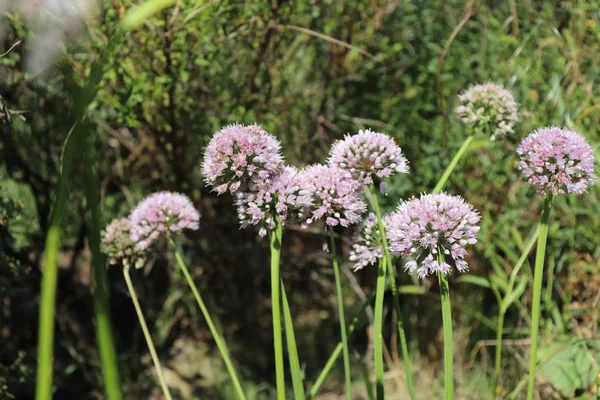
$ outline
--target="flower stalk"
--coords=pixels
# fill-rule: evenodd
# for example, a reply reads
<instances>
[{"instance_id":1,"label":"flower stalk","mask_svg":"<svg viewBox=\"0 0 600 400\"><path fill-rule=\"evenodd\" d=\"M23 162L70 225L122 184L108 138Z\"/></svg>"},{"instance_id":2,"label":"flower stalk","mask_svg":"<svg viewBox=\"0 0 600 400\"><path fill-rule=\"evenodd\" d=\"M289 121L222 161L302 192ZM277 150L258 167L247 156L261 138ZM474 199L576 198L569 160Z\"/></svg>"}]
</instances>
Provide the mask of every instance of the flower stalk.
<instances>
[{"instance_id":1,"label":"flower stalk","mask_svg":"<svg viewBox=\"0 0 600 400\"><path fill-rule=\"evenodd\" d=\"M164 395L167 400L172 400L172 398L168 387L165 381L161 364L159 359L150 333L146 322L134 287L132 283L129 271L130 267L128 265L123 267L123 273L135 310L147 344L149 349L158 378Z\"/></svg>"},{"instance_id":2,"label":"flower stalk","mask_svg":"<svg viewBox=\"0 0 600 400\"><path fill-rule=\"evenodd\" d=\"M412 369L410 356L408 348L399 296L395 280L395 273L387 239L387 235L380 208L375 187L372 183L370 189L373 205L377 218L379 230L383 246L385 267L390 280L390 284L395 312L397 317L397 326L400 340L402 355L410 398L413 400L417 399L412 379ZM378 278L378 288L379 286L379 276ZM380 329L379 333L382 334Z\"/></svg>"},{"instance_id":3,"label":"flower stalk","mask_svg":"<svg viewBox=\"0 0 600 400\"><path fill-rule=\"evenodd\" d=\"M280 295L280 259L282 239L282 225L276 220L276 226L269 234L269 239L271 255L271 286L272 308L273 334L276 376L277 400L285 400L286 393L285 390L285 382L282 331L280 306L281 302Z\"/></svg>"},{"instance_id":4,"label":"flower stalk","mask_svg":"<svg viewBox=\"0 0 600 400\"><path fill-rule=\"evenodd\" d=\"M329 232L331 247L334 273L336 288L338 305L339 321L343 353L344 371L346 390L346 395L348 400L352 400L352 382L350 366L349 349L347 337L345 318L344 305L341 281L334 234L333 227L329 226Z\"/></svg>"},{"instance_id":5,"label":"flower stalk","mask_svg":"<svg viewBox=\"0 0 600 400\"><path fill-rule=\"evenodd\" d=\"M447 278L445 274L441 272L438 272L441 298L443 326L444 348L444 369L445 399L448 400L453 400L454 396L453 360L453 337L452 328L451 307L449 287ZM445 261L441 260L440 263Z\"/></svg>"},{"instance_id":6,"label":"flower stalk","mask_svg":"<svg viewBox=\"0 0 600 400\"><path fill-rule=\"evenodd\" d=\"M169 236L169 242L173 250L178 265L184 275L187 282L204 317L217 346L220 352L233 384L238 400L247 400L237 375L236 371L230 358L229 352L223 339L218 331L198 290L178 249L173 239Z\"/></svg>"},{"instance_id":7,"label":"flower stalk","mask_svg":"<svg viewBox=\"0 0 600 400\"><path fill-rule=\"evenodd\" d=\"M539 226L539 235L537 245L535 266L534 269L534 281L532 305L532 316L531 345L528 384L527 400L532 400L535 388L535 375L537 363L537 353L539 330L542 283L549 220L553 201L553 195L549 192L545 198Z\"/></svg>"}]
</instances>

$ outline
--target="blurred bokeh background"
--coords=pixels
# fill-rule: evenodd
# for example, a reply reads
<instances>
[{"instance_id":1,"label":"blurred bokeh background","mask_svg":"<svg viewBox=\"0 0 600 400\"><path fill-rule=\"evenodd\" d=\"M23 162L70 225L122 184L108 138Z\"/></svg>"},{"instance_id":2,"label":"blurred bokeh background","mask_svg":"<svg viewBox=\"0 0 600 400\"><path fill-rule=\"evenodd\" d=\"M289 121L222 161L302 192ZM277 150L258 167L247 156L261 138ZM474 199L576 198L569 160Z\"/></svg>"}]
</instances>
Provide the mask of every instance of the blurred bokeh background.
<instances>
[{"instance_id":1,"label":"blurred bokeh background","mask_svg":"<svg viewBox=\"0 0 600 400\"><path fill-rule=\"evenodd\" d=\"M100 178L104 222L127 214L135 203L154 190L174 190L190 195L202 215L200 231L186 235L182 245L194 277L220 326L252 400L273 398L274 371L269 289L268 244L252 229L240 230L231 196L210 194L199 173L203 150L213 132L230 122L258 123L281 140L287 163L299 166L324 161L332 141L367 127L394 136L410 161L411 174L393 178L384 205L389 211L401 200L431 189L468 132L453 114L457 94L473 83L498 82L510 89L521 106L516 134L500 142L479 135L450 180L446 190L466 197L483 215L479 243L472 248L469 273L484 280L451 279L455 328L456 373L459 399L493 399L493 356L498 302L488 283L506 281L538 219L541 200L517 172L515 149L522 137L539 126L564 125L581 131L598 152L600 112L600 6L596 1L530 0L487 1L405 0L201 1L181 0L128 35L111 61L89 113L89 135L93 137ZM2 1L0 7L0 399L28 399L34 394L41 259L61 152L71 121L65 117L117 23L136 1ZM600 191L597 186L584 196L559 198L551 224L547 261L555 276L544 284L540 399L590 399L600 360L598 325L600 305ZM182 276L173 267L172 255L160 250L133 277L170 383L180 398L230 399L234 398L220 357ZM76 167L70 190L60 266L56 322L55 369L55 399L103 399L102 378L93 327L92 280L85 211L84 174ZM308 382L313 381L339 340L331 255L323 251L324 229L303 230L291 225L284 235L282 270L295 320L300 356ZM420 282L400 271L399 279L419 398L437 399L442 387L442 342L437 281L430 279ZM148 352L118 266L109 268L110 301L124 390L131 399L161 399ZM507 312L501 398L523 398L517 388L527 370L530 292L528 288ZM362 376L372 369L369 316L363 317L351 339L357 399L369 397ZM398 357L390 299L386 300L387 388L392 398L405 399L403 368ZM347 314L352 316L375 285L375 268L353 273L347 267L344 279ZM321 399L339 399L343 384L341 359L320 392ZM346 268L352 229L341 230ZM525 281L532 278L528 261L521 273Z\"/></svg>"}]
</instances>

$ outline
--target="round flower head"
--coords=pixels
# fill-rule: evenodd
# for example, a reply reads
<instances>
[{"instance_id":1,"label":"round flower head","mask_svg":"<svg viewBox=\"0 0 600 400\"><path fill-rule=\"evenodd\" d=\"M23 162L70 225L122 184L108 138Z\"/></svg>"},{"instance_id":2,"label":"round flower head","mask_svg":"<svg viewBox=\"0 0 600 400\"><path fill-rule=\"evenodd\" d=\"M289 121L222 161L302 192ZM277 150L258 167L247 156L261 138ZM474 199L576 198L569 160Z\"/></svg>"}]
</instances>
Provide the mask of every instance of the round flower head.
<instances>
[{"instance_id":1,"label":"round flower head","mask_svg":"<svg viewBox=\"0 0 600 400\"><path fill-rule=\"evenodd\" d=\"M474 85L458 96L460 104L455 111L458 116L464 123L481 128L490 128L492 140L497 138L510 134L514 131L514 125L517 120L517 114L518 106L512 94L502 86L494 83L485 83L487 84Z\"/></svg>"},{"instance_id":2,"label":"round flower head","mask_svg":"<svg viewBox=\"0 0 600 400\"><path fill-rule=\"evenodd\" d=\"M241 226L245 228L249 225L261 225L260 236L264 236L268 230L274 229L276 225L276 218L283 226L288 219L300 220L311 201L311 196L297 169L292 167L285 167L279 174L272 179L250 187L250 191L237 193L236 202Z\"/></svg>"},{"instance_id":3,"label":"round flower head","mask_svg":"<svg viewBox=\"0 0 600 400\"><path fill-rule=\"evenodd\" d=\"M335 143L331 149L329 163L342 169L349 171L353 177L363 184L373 184L373 176L380 178L386 178L395 173L408 173L408 163L406 159L403 155L400 148L390 136L368 130L360 130L358 134L354 135L348 135L342 140Z\"/></svg>"},{"instance_id":4,"label":"round flower head","mask_svg":"<svg viewBox=\"0 0 600 400\"><path fill-rule=\"evenodd\" d=\"M245 126L240 124L232 124L215 133L206 148L202 170L206 183L211 186L219 195L229 191L234 194L241 188L245 190L250 183L258 183L270 178L280 172L283 167L283 159L280 153L280 143L276 138L265 131L258 125Z\"/></svg>"},{"instance_id":5,"label":"round flower head","mask_svg":"<svg viewBox=\"0 0 600 400\"><path fill-rule=\"evenodd\" d=\"M311 205L309 209L309 216L304 225L305 226L322 217L327 225L332 226L341 225L345 227L360 221L362 214L366 208L361 191L361 185L350 173L335 166L319 165L311 165L300 172L300 178L305 184L311 195Z\"/></svg>"},{"instance_id":6,"label":"round flower head","mask_svg":"<svg viewBox=\"0 0 600 400\"><path fill-rule=\"evenodd\" d=\"M450 265L446 262L451 257L456 267L461 273L467 269L467 263L463 260L466 254L465 245L476 243L476 234L479 230L478 224L480 217L470 204L466 203L460 196L451 196L444 193L438 194L429 194L401 203L398 208L388 219L388 229L387 233L391 252L404 256L412 256L414 260L407 262L404 267L411 272L417 271L420 278L439 272L446 274L450 272Z\"/></svg>"},{"instance_id":7,"label":"round flower head","mask_svg":"<svg viewBox=\"0 0 600 400\"><path fill-rule=\"evenodd\" d=\"M130 220L132 225L132 238L137 244L138 249L143 250L149 247L162 233L179 232L185 229L198 230L200 215L194 207L192 203L185 195L165 191L155 193L140 202L132 212L130 216Z\"/></svg>"},{"instance_id":8,"label":"round flower head","mask_svg":"<svg viewBox=\"0 0 600 400\"><path fill-rule=\"evenodd\" d=\"M583 193L591 186L594 180L594 152L583 136L578 132L558 127L547 127L536 130L524 139L517 150L521 160L518 165L528 182L536 186L540 194L549 193L556 195L567 193Z\"/></svg>"},{"instance_id":9,"label":"round flower head","mask_svg":"<svg viewBox=\"0 0 600 400\"><path fill-rule=\"evenodd\" d=\"M137 248L131 236L131 223L129 219L125 218L114 219L106 228L102 233L101 249L108 256L109 264L117 264L120 260L125 267L133 266L140 268L144 262L144 255L143 251Z\"/></svg>"},{"instance_id":10,"label":"round flower head","mask_svg":"<svg viewBox=\"0 0 600 400\"><path fill-rule=\"evenodd\" d=\"M380 233L377 218L374 213L370 213L362 222L359 229L354 237L354 242L350 251L349 260L354 262L354 270L356 271L375 263L384 256L383 243ZM383 218L384 225L387 226L387 220L390 215L384 215Z\"/></svg>"}]
</instances>

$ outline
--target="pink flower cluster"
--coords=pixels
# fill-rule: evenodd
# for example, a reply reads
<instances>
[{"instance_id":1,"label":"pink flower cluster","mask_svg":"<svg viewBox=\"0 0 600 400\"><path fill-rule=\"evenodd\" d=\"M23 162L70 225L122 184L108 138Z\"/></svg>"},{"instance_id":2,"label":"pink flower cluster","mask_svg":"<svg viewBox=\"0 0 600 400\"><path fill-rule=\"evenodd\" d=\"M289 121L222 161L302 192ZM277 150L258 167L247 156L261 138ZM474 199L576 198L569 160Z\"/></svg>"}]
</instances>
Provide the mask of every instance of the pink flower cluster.
<instances>
[{"instance_id":1,"label":"pink flower cluster","mask_svg":"<svg viewBox=\"0 0 600 400\"><path fill-rule=\"evenodd\" d=\"M114 219L106 228L102 233L101 249L108 257L109 263L113 265L120 261L126 267L133 266L140 268L144 262L144 252L137 248L136 244L131 237L132 226L130 220L126 218Z\"/></svg>"},{"instance_id":2,"label":"pink flower cluster","mask_svg":"<svg viewBox=\"0 0 600 400\"><path fill-rule=\"evenodd\" d=\"M428 275L438 273L448 274L451 268L447 261L448 257L452 258L457 269L461 272L467 270L467 264L464 258L466 254L465 245L477 243L476 235L479 230L478 224L480 217L470 204L466 203L460 196L451 196L444 193L438 194L429 194L401 203L396 211L392 213L387 222L389 228L387 232L391 252L404 256L410 256L415 259L405 263L405 268L411 272L417 271L419 277L423 278Z\"/></svg>"},{"instance_id":3,"label":"pink flower cluster","mask_svg":"<svg viewBox=\"0 0 600 400\"><path fill-rule=\"evenodd\" d=\"M277 219L282 226L287 219L301 220L305 209L311 205L311 195L297 169L293 167L285 167L279 174L272 179L259 184L251 185L249 191L237 193L236 201L240 223L243 228L252 225L261 225L260 236L265 236L267 231L275 228Z\"/></svg>"},{"instance_id":4,"label":"pink flower cluster","mask_svg":"<svg viewBox=\"0 0 600 400\"><path fill-rule=\"evenodd\" d=\"M455 111L457 115L464 123L481 128L490 128L492 140L512 133L518 117L517 112L518 106L512 94L502 86L494 83L485 83L487 84L475 85L470 87L458 97L460 104Z\"/></svg>"},{"instance_id":5,"label":"pink flower cluster","mask_svg":"<svg viewBox=\"0 0 600 400\"><path fill-rule=\"evenodd\" d=\"M214 134L207 147L205 152L202 170L206 183L211 186L219 195L228 191L234 193L241 189L243 192L251 183L259 183L278 174L283 167L283 159L280 153L280 144L277 139L268 133L258 125L245 126L240 124L234 124L225 127Z\"/></svg>"},{"instance_id":6,"label":"pink flower cluster","mask_svg":"<svg viewBox=\"0 0 600 400\"><path fill-rule=\"evenodd\" d=\"M300 172L301 178L306 184L306 188L311 194L311 204L309 208L309 215L304 225L309 224L319 219L323 218L326 224L330 226L340 225L345 227L360 221L366 208L361 191L361 184L347 171L335 166L318 164L307 167Z\"/></svg>"},{"instance_id":7,"label":"pink flower cluster","mask_svg":"<svg viewBox=\"0 0 600 400\"><path fill-rule=\"evenodd\" d=\"M575 131L558 127L546 127L534 131L522 141L517 151L521 159L518 165L528 182L536 186L540 194L550 193L557 195L568 193L583 193L594 183L594 152L583 136Z\"/></svg>"},{"instance_id":8,"label":"pink flower cluster","mask_svg":"<svg viewBox=\"0 0 600 400\"><path fill-rule=\"evenodd\" d=\"M375 263L384 256L383 243L379 228L377 219L375 213L369 213L360 226L354 237L352 248L348 259L354 263L354 270L356 271ZM387 224L388 215L383 215L383 221L386 226Z\"/></svg>"},{"instance_id":9,"label":"pink flower cluster","mask_svg":"<svg viewBox=\"0 0 600 400\"><path fill-rule=\"evenodd\" d=\"M333 145L330 154L329 163L342 169L349 171L353 177L363 184L373 184L373 175L380 179L386 178L396 173L408 173L408 162L402 153L401 149L390 136L368 130L361 130L355 135L347 135L344 140L338 141Z\"/></svg>"},{"instance_id":10,"label":"pink flower cluster","mask_svg":"<svg viewBox=\"0 0 600 400\"><path fill-rule=\"evenodd\" d=\"M200 216L190 200L184 195L165 191L155 193L140 202L132 212L129 218L131 223L131 237L139 250L146 250L162 233L175 233L187 229L197 230L199 227L199 222Z\"/></svg>"}]
</instances>

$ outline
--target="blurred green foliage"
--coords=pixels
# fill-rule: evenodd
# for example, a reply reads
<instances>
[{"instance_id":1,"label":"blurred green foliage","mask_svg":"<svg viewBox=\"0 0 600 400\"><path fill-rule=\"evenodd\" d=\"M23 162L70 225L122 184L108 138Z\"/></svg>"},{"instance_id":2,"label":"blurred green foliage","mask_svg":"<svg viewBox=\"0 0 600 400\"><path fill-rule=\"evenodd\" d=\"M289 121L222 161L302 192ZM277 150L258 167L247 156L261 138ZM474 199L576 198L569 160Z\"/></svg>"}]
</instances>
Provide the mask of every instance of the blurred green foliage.
<instances>
[{"instance_id":1,"label":"blurred green foliage","mask_svg":"<svg viewBox=\"0 0 600 400\"><path fill-rule=\"evenodd\" d=\"M445 187L473 203L483 216L480 240L472 252L470 273L479 277L508 276L526 238L537 221L541 201L517 172L515 149L522 137L537 127L557 124L579 129L598 150L600 67L600 6L594 1L418 1L208 1L182 0L127 37L109 69L89 113L90 130L98 158L105 221L124 214L144 195L159 189L179 190L191 196L203 215L201 232L189 236L186 251L198 282L256 398L270 398L273 380L268 295L267 243L257 239L254 231L240 231L230 197L218 198L203 187L199 169L203 148L214 131L227 123L259 123L281 140L288 163L300 165L324 161L332 141L366 126L394 136L410 160L411 174L393 179L384 206L391 210L399 200L431 189L465 136L465 128L452 116L457 94L471 84L487 81L501 82L513 92L522 109L516 136L495 143L479 135ZM6 305L0 315L4 350L0 354L0 389L19 397L30 394L31 376L21 381L11 367L17 358L27 368L34 364L40 260L62 145L69 129L65 111L72 108L70 92L86 83L92 63L133 1L119 0L102 3L98 18L88 19L85 35L72 37L55 69L44 76L28 76L24 68L31 33L17 14L3 12L6 34L0 53L23 41L0 59L0 297ZM597 185L589 194L559 198L551 221L548 264L555 272L554 280L545 284L542 344L567 336L586 340L597 337L600 254L600 190ZM56 397L90 399L101 393L98 358L94 342L82 172L71 183L57 307ZM201 353L196 363L205 366L192 374L179 373L178 356L190 344L209 339L206 327L166 253L160 254L134 279L164 359L183 398L202 394L230 399L214 349ZM283 272L297 326L297 338L308 381L314 379L337 340L329 255L321 252L322 235L291 230L284 236ZM460 352L465 354L459 369L459 398L479 399L490 393L491 356L481 340L493 339L497 304L491 290L466 282L452 282ZM114 322L129 397L150 398L155 390L149 358L118 271L109 270ZM403 297L415 357L425 370L440 371L439 310L435 295ZM528 335L529 290L508 309L505 337L518 340ZM527 346L515 346L505 352L504 387L510 393L524 372L518 359L527 354ZM352 346L363 355L369 343L365 322L352 338ZM368 269L355 276L365 292L374 287L375 273ZM438 77L439 60L448 39L468 10L471 14L448 47ZM350 312L359 307L355 285L348 281L346 306ZM432 373L416 377L435 397L440 384L428 384ZM550 378L544 393L567 396ZM326 389L341 388L340 370L326 383ZM521 275L531 280L531 268L526 261ZM420 284L402 273L401 283ZM438 290L426 281L427 294Z\"/></svg>"}]
</instances>

